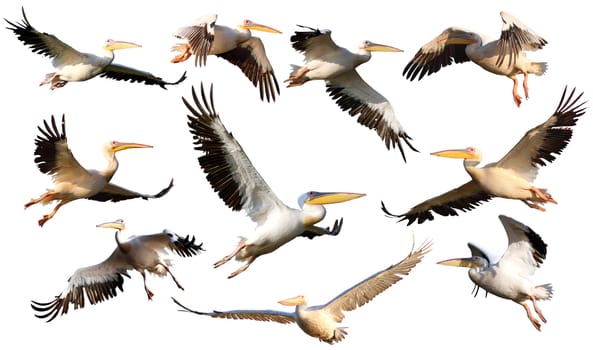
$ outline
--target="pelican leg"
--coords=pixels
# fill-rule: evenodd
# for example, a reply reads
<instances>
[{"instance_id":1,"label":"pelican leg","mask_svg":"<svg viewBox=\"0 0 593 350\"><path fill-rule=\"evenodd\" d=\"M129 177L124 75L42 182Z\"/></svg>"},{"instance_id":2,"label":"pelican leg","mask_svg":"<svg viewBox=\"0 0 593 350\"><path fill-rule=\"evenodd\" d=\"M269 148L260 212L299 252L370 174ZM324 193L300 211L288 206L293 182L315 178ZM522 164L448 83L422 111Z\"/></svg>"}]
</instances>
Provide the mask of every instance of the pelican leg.
<instances>
[{"instance_id":1,"label":"pelican leg","mask_svg":"<svg viewBox=\"0 0 593 350\"><path fill-rule=\"evenodd\" d=\"M289 78L284 81L289 83L287 87L291 87L300 86L304 84L306 80L302 78L304 75L310 71L307 67L302 67L290 75Z\"/></svg>"},{"instance_id":2,"label":"pelican leg","mask_svg":"<svg viewBox=\"0 0 593 350\"><path fill-rule=\"evenodd\" d=\"M523 202L531 208L536 209L541 211L545 211L545 208L535 203L533 203L527 200L523 200Z\"/></svg>"},{"instance_id":3,"label":"pelican leg","mask_svg":"<svg viewBox=\"0 0 593 350\"><path fill-rule=\"evenodd\" d=\"M236 255L238 254L240 250L244 248L246 245L246 239L243 238L238 245L232 252L221 259L214 264L214 268L216 268L222 265L230 260Z\"/></svg>"},{"instance_id":4,"label":"pelican leg","mask_svg":"<svg viewBox=\"0 0 593 350\"><path fill-rule=\"evenodd\" d=\"M43 216L38 222L39 226L41 227L56 214L60 207L66 203L68 203L64 201L60 201L55 207L52 211L52 212Z\"/></svg>"},{"instance_id":5,"label":"pelican leg","mask_svg":"<svg viewBox=\"0 0 593 350\"><path fill-rule=\"evenodd\" d=\"M60 88L66 85L67 82L62 80L59 80L57 81L51 85L50 90L53 90L57 88Z\"/></svg>"},{"instance_id":6,"label":"pelican leg","mask_svg":"<svg viewBox=\"0 0 593 350\"><path fill-rule=\"evenodd\" d=\"M536 298L532 296L530 297L533 304L534 309L540 318L544 323L547 323L547 321L542 312L539 308L536 302Z\"/></svg>"},{"instance_id":7,"label":"pelican leg","mask_svg":"<svg viewBox=\"0 0 593 350\"><path fill-rule=\"evenodd\" d=\"M518 91L518 81L516 77L514 76L510 77L513 81L513 91L512 89L513 97L514 101L518 108L519 107L520 107L521 102L521 98L518 94L517 89Z\"/></svg>"},{"instance_id":8,"label":"pelican leg","mask_svg":"<svg viewBox=\"0 0 593 350\"><path fill-rule=\"evenodd\" d=\"M520 303L524 308L526 310L527 316L532 323L535 328L539 331L541 331L541 325L539 321L534 317L533 316L526 302L524 301Z\"/></svg>"},{"instance_id":9,"label":"pelican leg","mask_svg":"<svg viewBox=\"0 0 593 350\"><path fill-rule=\"evenodd\" d=\"M173 280L176 284L179 289L184 290L184 289L181 285L177 280L170 270L166 265L162 265L172 278Z\"/></svg>"},{"instance_id":10,"label":"pelican leg","mask_svg":"<svg viewBox=\"0 0 593 350\"><path fill-rule=\"evenodd\" d=\"M257 257L258 256L251 256L247 261L247 263L237 270L229 275L228 278L229 279L234 277L246 270L253 262Z\"/></svg>"},{"instance_id":11,"label":"pelican leg","mask_svg":"<svg viewBox=\"0 0 593 350\"><path fill-rule=\"evenodd\" d=\"M24 205L25 210L26 209L32 205L36 204L43 201L48 201L48 202L53 200L53 193L51 192L46 192L38 198L36 199L32 199Z\"/></svg>"},{"instance_id":12,"label":"pelican leg","mask_svg":"<svg viewBox=\"0 0 593 350\"><path fill-rule=\"evenodd\" d=\"M148 288L146 284L146 275L144 270L141 270L139 271L143 278L144 286L144 288L147 294L148 299L151 300L154 295Z\"/></svg>"},{"instance_id":13,"label":"pelican leg","mask_svg":"<svg viewBox=\"0 0 593 350\"><path fill-rule=\"evenodd\" d=\"M170 61L173 63L177 63L182 62L190 58L191 56L190 48L188 44L186 43L180 43L182 44L177 44L172 47L171 51L175 52L176 51L181 53L177 55Z\"/></svg>"},{"instance_id":14,"label":"pelican leg","mask_svg":"<svg viewBox=\"0 0 593 350\"><path fill-rule=\"evenodd\" d=\"M528 84L528 73L523 73L524 77L523 82L523 88L526 100L527 99L529 99Z\"/></svg>"},{"instance_id":15,"label":"pelican leg","mask_svg":"<svg viewBox=\"0 0 593 350\"><path fill-rule=\"evenodd\" d=\"M46 74L45 80L41 81L39 85L40 86L42 86L46 84L52 83L55 81L53 80L57 78L57 73L53 72L55 73L50 73Z\"/></svg>"},{"instance_id":16,"label":"pelican leg","mask_svg":"<svg viewBox=\"0 0 593 350\"><path fill-rule=\"evenodd\" d=\"M546 190L534 187L531 187L530 190L536 197L546 202L557 204L557 203L552 197Z\"/></svg>"}]
</instances>

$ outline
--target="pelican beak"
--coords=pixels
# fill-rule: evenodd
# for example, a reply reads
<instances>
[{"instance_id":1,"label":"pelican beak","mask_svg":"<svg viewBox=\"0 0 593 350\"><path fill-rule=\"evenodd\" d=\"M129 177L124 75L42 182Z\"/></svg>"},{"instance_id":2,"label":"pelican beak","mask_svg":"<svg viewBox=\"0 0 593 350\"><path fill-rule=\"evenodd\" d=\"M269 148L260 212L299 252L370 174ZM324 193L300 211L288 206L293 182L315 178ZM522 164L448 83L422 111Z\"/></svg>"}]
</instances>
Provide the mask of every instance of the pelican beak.
<instances>
[{"instance_id":1,"label":"pelican beak","mask_svg":"<svg viewBox=\"0 0 593 350\"><path fill-rule=\"evenodd\" d=\"M375 43L367 41L366 43L365 41L364 49L368 51L383 52L403 52L403 50L396 48L392 46Z\"/></svg>"},{"instance_id":2,"label":"pelican beak","mask_svg":"<svg viewBox=\"0 0 593 350\"><path fill-rule=\"evenodd\" d=\"M114 141L112 144L112 150L113 152L117 152L122 150L134 148L154 148L152 147L154 146L137 143L132 143L120 142Z\"/></svg>"},{"instance_id":3,"label":"pelican beak","mask_svg":"<svg viewBox=\"0 0 593 350\"><path fill-rule=\"evenodd\" d=\"M472 259L473 258L452 258L454 259L449 259L438 262L436 263L439 264L448 266L461 267L466 267L470 268L478 266Z\"/></svg>"},{"instance_id":4,"label":"pelican beak","mask_svg":"<svg viewBox=\"0 0 593 350\"><path fill-rule=\"evenodd\" d=\"M122 41L108 40L105 46L105 49L112 51L120 49L134 48L138 48L142 46L134 43Z\"/></svg>"},{"instance_id":5,"label":"pelican beak","mask_svg":"<svg viewBox=\"0 0 593 350\"><path fill-rule=\"evenodd\" d=\"M111 228L116 229L121 231L125 229L125 224L123 220L122 219L118 219L118 220L110 222L108 222L96 225L96 227L101 228Z\"/></svg>"},{"instance_id":6,"label":"pelican beak","mask_svg":"<svg viewBox=\"0 0 593 350\"><path fill-rule=\"evenodd\" d=\"M359 193L341 192L312 192L309 196L303 203L310 204L318 204L316 205L330 204L343 202L355 199L366 195Z\"/></svg>"},{"instance_id":7,"label":"pelican beak","mask_svg":"<svg viewBox=\"0 0 593 350\"><path fill-rule=\"evenodd\" d=\"M304 297L302 296L298 296L296 297L295 297L279 301L277 302L280 304L286 306L293 306L302 305L304 302Z\"/></svg>"},{"instance_id":8,"label":"pelican beak","mask_svg":"<svg viewBox=\"0 0 593 350\"><path fill-rule=\"evenodd\" d=\"M431 153L431 155L450 158L474 159L476 159L475 154L467 149L452 149L450 150L445 150Z\"/></svg>"},{"instance_id":9,"label":"pelican beak","mask_svg":"<svg viewBox=\"0 0 593 350\"><path fill-rule=\"evenodd\" d=\"M445 45L456 44L467 45L472 44L477 42L476 38L471 34L467 33L461 33L448 37L445 41Z\"/></svg>"},{"instance_id":10,"label":"pelican beak","mask_svg":"<svg viewBox=\"0 0 593 350\"><path fill-rule=\"evenodd\" d=\"M281 34L282 32L278 30L268 26L250 21L251 20L245 20L243 24L242 25L243 28L247 29L254 30L271 33Z\"/></svg>"}]
</instances>

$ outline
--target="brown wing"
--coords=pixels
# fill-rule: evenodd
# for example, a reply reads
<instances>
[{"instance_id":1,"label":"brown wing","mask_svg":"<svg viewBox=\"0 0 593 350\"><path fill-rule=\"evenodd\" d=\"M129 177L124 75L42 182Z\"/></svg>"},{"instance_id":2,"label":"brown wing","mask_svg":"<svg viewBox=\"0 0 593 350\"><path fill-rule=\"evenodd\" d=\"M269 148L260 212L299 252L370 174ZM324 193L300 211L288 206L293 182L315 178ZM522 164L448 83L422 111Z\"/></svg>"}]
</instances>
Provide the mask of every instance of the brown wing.
<instances>
[{"instance_id":1,"label":"brown wing","mask_svg":"<svg viewBox=\"0 0 593 350\"><path fill-rule=\"evenodd\" d=\"M147 194L143 194L129 190L119 186L109 183L98 193L91 197L88 197L87 199L104 202L111 201L116 202L135 198L150 199L160 198L161 197L168 193L173 186L173 179L171 179L169 185L156 194L152 195Z\"/></svg>"},{"instance_id":2,"label":"brown wing","mask_svg":"<svg viewBox=\"0 0 593 350\"><path fill-rule=\"evenodd\" d=\"M253 37L241 43L235 49L216 55L221 57L240 68L247 78L252 82L255 87L259 87L260 97L263 101L265 97L268 102L271 100L275 101L276 95L280 93L279 86L271 65L266 55L264 46L260 38Z\"/></svg>"},{"instance_id":3,"label":"brown wing","mask_svg":"<svg viewBox=\"0 0 593 350\"><path fill-rule=\"evenodd\" d=\"M190 51L195 57L195 65L204 66L214 40L215 28L217 18L217 14L209 14L204 16L203 16L189 24L178 29L173 35L177 38L187 40L188 44L190 47Z\"/></svg>"},{"instance_id":4,"label":"brown wing","mask_svg":"<svg viewBox=\"0 0 593 350\"><path fill-rule=\"evenodd\" d=\"M338 46L337 46L331 37L331 30L322 30L300 25L296 26L306 29L306 31L295 31L295 34L291 36L290 40L294 49L299 52L303 53L306 61L309 61L325 55L331 52L342 49Z\"/></svg>"},{"instance_id":5,"label":"brown wing","mask_svg":"<svg viewBox=\"0 0 593 350\"><path fill-rule=\"evenodd\" d=\"M470 60L465 51L467 45L463 44L449 44L446 42L459 36L465 37L472 34L472 33L463 29L454 27L450 27L445 30L438 36L420 48L413 58L406 66L403 71L403 76L412 82L417 76L420 81L425 75L427 76L437 72L442 68L450 65L453 63L463 63Z\"/></svg>"},{"instance_id":6,"label":"brown wing","mask_svg":"<svg viewBox=\"0 0 593 350\"><path fill-rule=\"evenodd\" d=\"M203 312L192 310L183 305L174 298L171 299L177 304L184 309L180 311L185 311L200 315L210 316L214 318L237 319L244 319L269 322L271 321L284 324L295 323L295 315L292 313L283 312L274 310L235 310L220 312L222 311Z\"/></svg>"},{"instance_id":7,"label":"brown wing","mask_svg":"<svg viewBox=\"0 0 593 350\"><path fill-rule=\"evenodd\" d=\"M204 250L202 247L203 243L195 244L195 237L188 235L186 237L182 237L167 229L166 228L163 232L155 234L136 236L130 241L130 244L138 244L145 247L149 247L164 254L166 250L170 251L182 257L190 257L195 256Z\"/></svg>"},{"instance_id":8,"label":"brown wing","mask_svg":"<svg viewBox=\"0 0 593 350\"><path fill-rule=\"evenodd\" d=\"M101 77L117 80L143 83L147 85L157 85L166 90L168 85L176 85L184 81L187 77L186 72L175 82L165 82L162 78L154 76L152 73L147 72L121 65L112 63L105 67L99 75Z\"/></svg>"},{"instance_id":9,"label":"brown wing","mask_svg":"<svg viewBox=\"0 0 593 350\"><path fill-rule=\"evenodd\" d=\"M535 33L535 32L508 13L501 11L500 13L503 23L500 39L497 42L497 47L501 54L498 57L496 65L501 65L505 57L509 55L508 67L511 67L516 61L518 56L522 54L523 51L527 50L534 51L543 48L547 43L547 41Z\"/></svg>"},{"instance_id":10,"label":"brown wing","mask_svg":"<svg viewBox=\"0 0 593 350\"><path fill-rule=\"evenodd\" d=\"M434 219L433 212L443 216L457 216L458 212L455 210L460 210L464 212L469 211L475 208L482 202L488 201L493 197L481 189L478 184L473 181L470 181L452 190L418 204L405 213L400 215L389 212L382 201L382 209L388 216L400 218L399 221L408 220L407 226L418 220L418 224L422 224L426 220L430 221Z\"/></svg>"},{"instance_id":11,"label":"brown wing","mask_svg":"<svg viewBox=\"0 0 593 350\"><path fill-rule=\"evenodd\" d=\"M68 286L65 291L49 302L42 302L32 301L31 306L36 313L35 317L46 319L48 323L53 320L59 315L66 315L72 303L74 310L85 307L85 298L92 305L99 303L117 296L117 290L123 291L123 276L129 277L127 271L134 268L127 263L120 251L116 249L109 258L99 264L78 269L74 273L68 280Z\"/></svg>"}]
</instances>

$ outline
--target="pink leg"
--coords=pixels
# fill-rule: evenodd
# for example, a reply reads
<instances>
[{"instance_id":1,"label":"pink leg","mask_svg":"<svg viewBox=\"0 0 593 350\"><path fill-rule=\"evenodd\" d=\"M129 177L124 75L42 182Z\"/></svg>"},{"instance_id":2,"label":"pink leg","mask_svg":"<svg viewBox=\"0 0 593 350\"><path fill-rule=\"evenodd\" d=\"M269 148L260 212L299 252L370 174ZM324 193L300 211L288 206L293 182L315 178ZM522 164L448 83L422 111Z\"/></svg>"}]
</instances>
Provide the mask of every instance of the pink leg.
<instances>
[{"instance_id":1,"label":"pink leg","mask_svg":"<svg viewBox=\"0 0 593 350\"><path fill-rule=\"evenodd\" d=\"M177 280L170 270L166 265L162 265L169 274L172 278L173 280L176 284L179 289L184 290L184 289Z\"/></svg>"},{"instance_id":2,"label":"pink leg","mask_svg":"<svg viewBox=\"0 0 593 350\"><path fill-rule=\"evenodd\" d=\"M246 270L253 262L257 257L258 256L252 256L248 259L247 263L237 270L228 276L229 279L234 277Z\"/></svg>"},{"instance_id":3,"label":"pink leg","mask_svg":"<svg viewBox=\"0 0 593 350\"><path fill-rule=\"evenodd\" d=\"M520 304L523 306L527 313L527 316L532 323L535 328L539 331L541 331L541 325L538 320L534 318L526 302L521 302Z\"/></svg>"},{"instance_id":4,"label":"pink leg","mask_svg":"<svg viewBox=\"0 0 593 350\"><path fill-rule=\"evenodd\" d=\"M48 84L53 82L56 77L57 79L57 74L55 73L48 73L50 74L46 74L45 80L41 81L39 86L44 86L42 85Z\"/></svg>"},{"instance_id":5,"label":"pink leg","mask_svg":"<svg viewBox=\"0 0 593 350\"><path fill-rule=\"evenodd\" d=\"M533 306L536 312L540 318L544 323L547 323L547 321L542 312L539 308L536 302L535 296L534 298L532 295L531 299L533 304Z\"/></svg>"},{"instance_id":6,"label":"pink leg","mask_svg":"<svg viewBox=\"0 0 593 350\"><path fill-rule=\"evenodd\" d=\"M529 99L528 84L528 75L527 73L523 73L524 77L523 82L523 87L526 100L527 99Z\"/></svg>"},{"instance_id":7,"label":"pink leg","mask_svg":"<svg viewBox=\"0 0 593 350\"><path fill-rule=\"evenodd\" d=\"M173 63L177 63L182 62L190 58L191 56L190 48L188 44L177 44L172 47L172 51L176 51L181 52L181 53L175 56L171 61Z\"/></svg>"},{"instance_id":8,"label":"pink leg","mask_svg":"<svg viewBox=\"0 0 593 350\"><path fill-rule=\"evenodd\" d=\"M309 70L307 67L302 67L294 73L289 76L290 77L283 82L289 82L289 85L286 87L293 87L303 85L305 81L301 79Z\"/></svg>"},{"instance_id":9,"label":"pink leg","mask_svg":"<svg viewBox=\"0 0 593 350\"><path fill-rule=\"evenodd\" d=\"M246 240L242 239L238 245L232 252L221 259L214 264L214 268L216 268L222 265L230 260L236 255L238 254L240 250L244 248L246 245Z\"/></svg>"},{"instance_id":10,"label":"pink leg","mask_svg":"<svg viewBox=\"0 0 593 350\"><path fill-rule=\"evenodd\" d=\"M517 91L518 87L518 81L516 77L514 76L510 78L513 80L513 97L514 101L518 108L519 106L520 108L521 101L521 97L519 96Z\"/></svg>"},{"instance_id":11,"label":"pink leg","mask_svg":"<svg viewBox=\"0 0 593 350\"><path fill-rule=\"evenodd\" d=\"M60 201L55 207L52 212L43 216L38 222L39 226L42 227L43 227L43 225L55 215L61 206L67 203L68 202Z\"/></svg>"},{"instance_id":12,"label":"pink leg","mask_svg":"<svg viewBox=\"0 0 593 350\"><path fill-rule=\"evenodd\" d=\"M148 288L146 284L146 275L144 270L141 270L139 271L143 278L144 286L144 288L147 294L148 299L151 301L154 295Z\"/></svg>"},{"instance_id":13,"label":"pink leg","mask_svg":"<svg viewBox=\"0 0 593 350\"><path fill-rule=\"evenodd\" d=\"M543 190L535 187L531 187L530 190L533 193L540 199L544 200L543 201L552 203L557 204L557 202L553 199L551 195L547 193Z\"/></svg>"},{"instance_id":14,"label":"pink leg","mask_svg":"<svg viewBox=\"0 0 593 350\"><path fill-rule=\"evenodd\" d=\"M51 192L46 192L38 198L36 199L32 199L24 205L25 210L26 209L32 205L36 204L45 200L49 201L48 202L53 200L53 193Z\"/></svg>"},{"instance_id":15,"label":"pink leg","mask_svg":"<svg viewBox=\"0 0 593 350\"><path fill-rule=\"evenodd\" d=\"M546 211L545 208L536 204L526 200L523 200L523 202L531 208L536 209L542 211Z\"/></svg>"}]
</instances>

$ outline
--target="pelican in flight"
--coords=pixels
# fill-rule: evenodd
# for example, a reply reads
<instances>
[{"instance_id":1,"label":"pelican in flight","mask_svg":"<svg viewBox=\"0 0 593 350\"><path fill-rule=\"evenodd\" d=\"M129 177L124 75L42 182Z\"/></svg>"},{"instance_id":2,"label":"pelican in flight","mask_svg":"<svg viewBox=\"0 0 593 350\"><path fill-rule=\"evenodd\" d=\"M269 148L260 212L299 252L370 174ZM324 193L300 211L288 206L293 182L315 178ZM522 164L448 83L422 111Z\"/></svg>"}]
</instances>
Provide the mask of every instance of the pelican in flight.
<instances>
[{"instance_id":1,"label":"pelican in flight","mask_svg":"<svg viewBox=\"0 0 593 350\"><path fill-rule=\"evenodd\" d=\"M342 221L336 221L332 230L316 226L325 216L326 211L322 204L338 203L358 198L365 194L342 192L307 192L300 196L298 201L301 210L296 210L285 205L274 193L254 167L238 142L226 129L214 108L212 87L209 102L202 84L201 89L201 102L192 86L192 95L195 107L186 99L182 98L184 103L191 113L188 117L188 125L194 141L195 149L204 153L198 159L207 179L214 190L229 208L235 211L244 210L257 225L252 237L240 237L240 242L232 252L214 264L215 269L234 258L238 261L247 261L244 265L227 277L232 278L247 269L258 256L270 253L299 236L311 238L323 235L336 235L341 231Z\"/></svg>"},{"instance_id":2,"label":"pelican in flight","mask_svg":"<svg viewBox=\"0 0 593 350\"><path fill-rule=\"evenodd\" d=\"M47 318L47 323L56 318L59 314L63 315L67 313L71 304L77 309L85 307L85 292L88 301L93 305L117 296L117 288L123 293L123 276L130 277L126 271L137 270L143 277L145 290L149 300L152 300L153 294L146 285L146 272L162 277L170 275L179 289L184 290L171 271L172 262L169 256L171 252L183 257L192 257L203 251L202 244L195 244L195 237L189 235L184 238L166 229L160 233L138 236L132 236L127 240L120 239L120 234L125 228L125 222L121 220L100 224L96 227L116 229L115 238L117 246L111 255L104 261L98 264L77 269L68 280L68 285L65 291L51 301L46 303L32 301L31 307L37 312L37 318Z\"/></svg>"},{"instance_id":3,"label":"pelican in flight","mask_svg":"<svg viewBox=\"0 0 593 350\"><path fill-rule=\"evenodd\" d=\"M417 151L411 144L412 139L406 132L396 117L393 108L388 100L364 81L357 71L356 67L370 60L372 52L402 52L402 50L389 46L366 41L363 42L356 53L336 45L331 37L331 31L316 29L298 25L308 31L296 31L291 38L292 45L295 50L304 54L306 63L304 67L292 65L293 71L285 82L289 82L288 87L300 86L311 80L325 80L326 90L339 107L353 116L358 116L358 122L368 128L376 131L388 149L398 147L405 162L406 158L401 139L405 142L410 149Z\"/></svg>"},{"instance_id":4,"label":"pelican in flight","mask_svg":"<svg viewBox=\"0 0 593 350\"><path fill-rule=\"evenodd\" d=\"M324 305L308 306L306 299L303 295L279 301L280 305L295 306L295 312L268 310L242 310L203 312L191 310L173 298L174 301L186 311L215 318L238 319L247 319L259 321L271 321L285 324L295 323L308 335L330 344L342 341L347 334L346 327L338 327L345 317L344 312L353 310L368 303L378 295L399 281L417 265L431 249L431 242L427 241L419 248L410 252L408 256L400 262L374 274L346 290Z\"/></svg>"},{"instance_id":5,"label":"pelican in flight","mask_svg":"<svg viewBox=\"0 0 593 350\"><path fill-rule=\"evenodd\" d=\"M174 34L175 38L182 39L183 43L177 44L172 47L172 51L181 52L170 61L174 63L182 62L190 58L193 53L195 57L195 65L205 66L208 55L215 55L223 58L240 68L247 78L252 82L255 87L259 87L261 101L265 98L268 102L276 99L276 93L280 93L279 86L272 67L266 55L264 46L260 38L252 36L251 29L271 33L282 33L275 29L246 19L235 28L220 25L216 24L217 14L208 14L178 29Z\"/></svg>"},{"instance_id":6,"label":"pelican in flight","mask_svg":"<svg viewBox=\"0 0 593 350\"><path fill-rule=\"evenodd\" d=\"M119 49L136 48L141 46L133 43L122 41L107 40L102 49L102 56L79 52L53 35L36 30L29 22L25 14L24 8L22 8L23 19L21 23L13 23L5 19L9 25L8 29L14 32L18 39L31 48L33 52L50 57L53 65L57 70L47 75L40 85L50 84L51 90L62 87L72 81L85 81L98 76L118 80L134 82L141 82L148 85L157 85L166 90L166 85L176 85L186 79L185 72L179 80L173 83L167 82L150 73L121 65L112 63L114 59L114 51Z\"/></svg>"},{"instance_id":7,"label":"pelican in flight","mask_svg":"<svg viewBox=\"0 0 593 350\"><path fill-rule=\"evenodd\" d=\"M482 202L489 201L492 197L497 197L520 200L530 207L538 210L545 211L543 204L556 202L546 189L535 187L532 183L536 178L539 168L552 162L564 149L572 137L572 128L585 112L584 102L579 103L582 93L575 96L575 88L567 95L566 86L556 110L548 120L528 131L523 137L503 158L496 162L488 164L481 168L477 167L482 157L481 151L473 147L435 152L431 155L453 158L464 158L463 164L465 169L472 179L459 187L418 204L402 215L393 214L387 210L383 202L382 209L388 216L401 218L399 221L408 220L408 226L417 220L420 225L425 221L434 219L432 212L445 216L459 215L456 210L467 211L472 210Z\"/></svg>"},{"instance_id":8,"label":"pelican in flight","mask_svg":"<svg viewBox=\"0 0 593 350\"><path fill-rule=\"evenodd\" d=\"M541 325L538 319L534 317L527 302L531 302L536 313L543 323L547 323L546 319L536 303L539 300L548 300L552 298L553 291L552 284L534 285L529 278L542 263L546 257L547 247L540 236L529 227L507 216L498 215L505 229L508 240L508 247L500 259L496 262L489 259L488 254L472 244L468 244L472 252L472 258L462 258L450 259L438 262L438 264L470 268L468 273L471 280L486 291L502 298L511 300L523 306L529 319L537 330L541 331Z\"/></svg>"},{"instance_id":9,"label":"pelican in flight","mask_svg":"<svg viewBox=\"0 0 593 350\"><path fill-rule=\"evenodd\" d=\"M503 23L500 39L495 40L480 34L456 27L447 28L438 36L423 46L406 66L403 71L403 76L412 81L417 77L419 81L426 75L430 75L453 63L461 63L472 61L487 71L495 74L509 77L513 82L513 88L512 93L515 104L519 107L522 100L517 91L518 85L517 74L523 74L523 86L525 98L529 98L528 85L528 74L543 75L547 69L547 62L534 62L527 58L525 50L535 51L544 47L548 42L517 19L505 12L500 12Z\"/></svg>"},{"instance_id":10,"label":"pelican in flight","mask_svg":"<svg viewBox=\"0 0 593 350\"><path fill-rule=\"evenodd\" d=\"M41 172L52 176L55 186L36 199L32 199L25 205L25 209L37 203L48 204L54 201L59 201L52 212L43 216L38 222L39 226L43 225L54 216L61 206L78 199L84 198L103 202L110 201L115 202L139 197L144 199L159 198L169 192L173 185L173 179L166 188L154 195L141 194L118 186L110 182L118 167L118 162L115 156L116 152L127 149L136 148L152 148L152 146L136 143L130 143L114 141L107 142L103 148L104 155L109 164L102 170L86 169L82 167L73 155L68 146L65 128L65 117L62 116L61 130L57 125L53 114L50 123L44 119L44 128L38 127L40 133L35 140L36 148L34 152L37 165Z\"/></svg>"}]
</instances>

